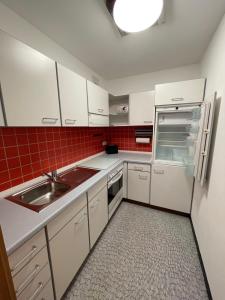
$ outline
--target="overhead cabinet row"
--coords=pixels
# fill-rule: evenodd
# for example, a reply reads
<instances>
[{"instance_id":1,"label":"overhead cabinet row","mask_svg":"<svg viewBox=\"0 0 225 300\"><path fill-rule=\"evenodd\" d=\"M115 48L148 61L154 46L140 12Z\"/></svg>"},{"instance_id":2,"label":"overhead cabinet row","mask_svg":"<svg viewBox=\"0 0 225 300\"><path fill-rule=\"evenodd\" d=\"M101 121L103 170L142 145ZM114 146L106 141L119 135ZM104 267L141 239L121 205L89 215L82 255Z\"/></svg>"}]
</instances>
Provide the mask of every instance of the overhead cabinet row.
<instances>
[{"instance_id":1,"label":"overhead cabinet row","mask_svg":"<svg viewBox=\"0 0 225 300\"><path fill-rule=\"evenodd\" d=\"M61 126L61 117L62 119L62 126L88 126L88 118L91 113L108 116L108 93L100 87L90 82L68 69L61 65L56 63L44 55L21 42L0 31L0 41L1 45L0 54L0 71L1 99L3 110L0 114L0 125L4 126L3 111L8 125L9 126Z\"/></svg>"}]
</instances>

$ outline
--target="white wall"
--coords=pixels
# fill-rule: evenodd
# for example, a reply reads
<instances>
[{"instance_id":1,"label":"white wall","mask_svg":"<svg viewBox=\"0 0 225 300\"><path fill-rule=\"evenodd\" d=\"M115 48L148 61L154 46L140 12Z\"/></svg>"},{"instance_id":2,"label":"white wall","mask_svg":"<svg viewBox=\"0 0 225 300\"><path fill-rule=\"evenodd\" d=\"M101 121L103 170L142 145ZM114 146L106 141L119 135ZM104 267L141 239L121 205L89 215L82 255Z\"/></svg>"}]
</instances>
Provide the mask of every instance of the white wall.
<instances>
[{"instance_id":1,"label":"white wall","mask_svg":"<svg viewBox=\"0 0 225 300\"><path fill-rule=\"evenodd\" d=\"M201 188L198 183L195 184L194 199L193 198L192 218L208 279L212 294L214 300L220 300L225 299L225 95L222 94L225 87L225 17L224 17L202 61L201 67L202 69L202 76L207 77L207 82L206 97L217 91L219 96L223 95L220 106L219 98L217 102L217 112L214 127L213 145L211 153L211 162L209 170L209 179L205 187Z\"/></svg>"},{"instance_id":2,"label":"white wall","mask_svg":"<svg viewBox=\"0 0 225 300\"><path fill-rule=\"evenodd\" d=\"M41 52L47 56L69 68L73 70L77 73L86 78L92 81L92 76L97 77L100 81L100 85L104 84L102 78L87 66L77 59L51 39L29 23L24 19L15 13L7 7L0 2L0 29L6 32L35 49Z\"/></svg>"},{"instance_id":3,"label":"white wall","mask_svg":"<svg viewBox=\"0 0 225 300\"><path fill-rule=\"evenodd\" d=\"M105 86L111 93L115 95L119 95L128 94L134 92L140 92L152 90L154 89L155 84L178 81L193 79L200 78L200 65L196 64L194 65L190 65L177 68L173 69L169 69L156 72L149 73L112 80L105 81Z\"/></svg>"}]
</instances>

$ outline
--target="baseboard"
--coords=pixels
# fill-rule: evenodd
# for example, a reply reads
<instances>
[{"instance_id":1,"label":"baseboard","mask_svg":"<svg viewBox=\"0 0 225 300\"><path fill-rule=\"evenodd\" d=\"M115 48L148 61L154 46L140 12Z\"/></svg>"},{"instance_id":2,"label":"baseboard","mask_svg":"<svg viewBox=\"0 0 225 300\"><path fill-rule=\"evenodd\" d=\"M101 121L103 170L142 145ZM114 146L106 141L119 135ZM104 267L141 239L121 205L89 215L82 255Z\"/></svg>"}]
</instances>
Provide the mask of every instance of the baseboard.
<instances>
[{"instance_id":1,"label":"baseboard","mask_svg":"<svg viewBox=\"0 0 225 300\"><path fill-rule=\"evenodd\" d=\"M193 234L197 250L201 266L202 272L203 272L204 280L206 287L209 300L213 300L213 299L210 288L207 276L204 265L200 250L197 238L194 227L191 217L190 216L190 220Z\"/></svg>"},{"instance_id":2,"label":"baseboard","mask_svg":"<svg viewBox=\"0 0 225 300\"><path fill-rule=\"evenodd\" d=\"M151 208L153 209L162 211L178 215L188 217L190 217L190 214L188 213L181 212L165 208L160 207L145 203L139 202L134 200L126 199L128 198L123 198L123 201L126 202L131 203L142 206Z\"/></svg>"}]
</instances>

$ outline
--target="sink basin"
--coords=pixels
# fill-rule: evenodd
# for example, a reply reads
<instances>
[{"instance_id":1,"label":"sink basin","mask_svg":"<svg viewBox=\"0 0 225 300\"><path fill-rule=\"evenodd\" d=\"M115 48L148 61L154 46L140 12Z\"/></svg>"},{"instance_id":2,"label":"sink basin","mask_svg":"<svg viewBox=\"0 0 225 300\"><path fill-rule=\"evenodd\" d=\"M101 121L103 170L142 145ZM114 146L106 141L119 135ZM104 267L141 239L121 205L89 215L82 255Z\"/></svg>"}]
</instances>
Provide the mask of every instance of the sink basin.
<instances>
[{"instance_id":1,"label":"sink basin","mask_svg":"<svg viewBox=\"0 0 225 300\"><path fill-rule=\"evenodd\" d=\"M6 198L6 199L23 206L35 211L38 212L58 199L87 180L98 172L98 170L96 170L85 168L77 167L66 171L58 175L57 181L53 182L49 180L42 181L42 182L12 195Z\"/></svg>"},{"instance_id":2,"label":"sink basin","mask_svg":"<svg viewBox=\"0 0 225 300\"><path fill-rule=\"evenodd\" d=\"M23 192L21 196L21 201L34 205L43 205L53 201L57 198L61 196L65 193L70 189L70 186L66 184L58 182L47 182L30 190Z\"/></svg>"},{"instance_id":3,"label":"sink basin","mask_svg":"<svg viewBox=\"0 0 225 300\"><path fill-rule=\"evenodd\" d=\"M56 182L46 181L39 184L38 184L20 192L14 194L6 198L7 199L34 210L39 211L44 207L49 204L53 202L70 190L71 186L65 183L60 182Z\"/></svg>"}]
</instances>

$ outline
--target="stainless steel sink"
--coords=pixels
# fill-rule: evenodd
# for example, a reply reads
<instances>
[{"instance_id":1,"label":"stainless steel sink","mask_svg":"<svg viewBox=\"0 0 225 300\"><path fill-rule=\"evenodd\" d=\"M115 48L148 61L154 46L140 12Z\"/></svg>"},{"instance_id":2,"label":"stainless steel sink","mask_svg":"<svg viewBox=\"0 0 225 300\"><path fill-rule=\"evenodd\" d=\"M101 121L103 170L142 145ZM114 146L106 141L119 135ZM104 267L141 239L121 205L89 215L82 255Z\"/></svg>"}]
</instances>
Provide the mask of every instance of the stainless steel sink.
<instances>
[{"instance_id":1,"label":"stainless steel sink","mask_svg":"<svg viewBox=\"0 0 225 300\"><path fill-rule=\"evenodd\" d=\"M56 181L48 180L43 181L40 183L32 186L28 188L17 193L15 193L6 198L6 199L33 210L38 212L45 207L61 197L71 190L79 185L97 173L99 171L93 169L83 168L78 167L69 170L63 173L59 174Z\"/></svg>"},{"instance_id":2,"label":"stainless steel sink","mask_svg":"<svg viewBox=\"0 0 225 300\"><path fill-rule=\"evenodd\" d=\"M20 197L22 198L20 199L26 203L28 203L34 205L41 205L46 204L53 201L57 198L61 196L65 193L70 189L70 186L66 184L58 182L46 182L36 187L22 193Z\"/></svg>"}]
</instances>

